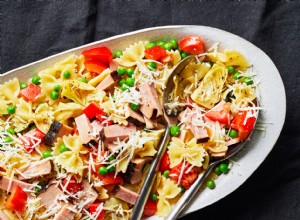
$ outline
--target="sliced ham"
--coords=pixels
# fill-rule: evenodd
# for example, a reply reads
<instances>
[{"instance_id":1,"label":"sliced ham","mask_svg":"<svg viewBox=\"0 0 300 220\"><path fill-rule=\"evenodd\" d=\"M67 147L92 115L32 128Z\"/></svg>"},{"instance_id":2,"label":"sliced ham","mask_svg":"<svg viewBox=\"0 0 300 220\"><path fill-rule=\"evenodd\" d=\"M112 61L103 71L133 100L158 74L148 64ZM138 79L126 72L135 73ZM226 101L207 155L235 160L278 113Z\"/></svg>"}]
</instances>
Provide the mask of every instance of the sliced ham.
<instances>
[{"instance_id":1,"label":"sliced ham","mask_svg":"<svg viewBox=\"0 0 300 220\"><path fill-rule=\"evenodd\" d=\"M96 88L100 91L105 91L111 89L121 78L116 71L113 71L104 78L103 81L100 82Z\"/></svg>"},{"instance_id":2,"label":"sliced ham","mask_svg":"<svg viewBox=\"0 0 300 220\"><path fill-rule=\"evenodd\" d=\"M139 194L128 189L122 186L119 185L115 186L111 193L117 198L122 200L130 204L134 205L139 195Z\"/></svg>"},{"instance_id":3,"label":"sliced ham","mask_svg":"<svg viewBox=\"0 0 300 220\"><path fill-rule=\"evenodd\" d=\"M60 196L64 196L64 193L55 185L50 185L47 190L39 195L38 198L42 199L41 200L41 204L47 208L47 209L53 205L53 203L57 202Z\"/></svg>"},{"instance_id":4,"label":"sliced ham","mask_svg":"<svg viewBox=\"0 0 300 220\"><path fill-rule=\"evenodd\" d=\"M138 158L131 160L124 176L124 181L131 184L137 184L142 178L142 173L144 166L152 160L150 157L145 157L147 158Z\"/></svg>"},{"instance_id":5,"label":"sliced ham","mask_svg":"<svg viewBox=\"0 0 300 220\"><path fill-rule=\"evenodd\" d=\"M129 137L129 135L136 132L136 126L131 123L129 123L128 126L120 125L111 125L106 127L105 126L103 130L104 132L105 140L108 142L112 142L118 140L116 139L123 140L128 137Z\"/></svg>"},{"instance_id":6,"label":"sliced ham","mask_svg":"<svg viewBox=\"0 0 300 220\"><path fill-rule=\"evenodd\" d=\"M83 180L82 185L83 183L83 189L81 193L84 196L80 196L80 202L83 204L85 204L84 208L88 208L90 205L90 204L94 203L98 196L97 190L96 192L88 182L87 180Z\"/></svg>"},{"instance_id":7,"label":"sliced ham","mask_svg":"<svg viewBox=\"0 0 300 220\"><path fill-rule=\"evenodd\" d=\"M31 192L34 188L34 186L32 184L26 183L22 181L14 179L12 180L11 185L9 188L10 178L3 176L4 177L0 177L0 189L2 189L9 192L15 191L13 190L18 186L22 188L27 194L30 194L30 190Z\"/></svg>"},{"instance_id":8,"label":"sliced ham","mask_svg":"<svg viewBox=\"0 0 300 220\"><path fill-rule=\"evenodd\" d=\"M75 209L69 204L65 204L58 213L56 213L53 219L54 220L70 220L74 219L74 218L76 214L72 209Z\"/></svg>"},{"instance_id":9,"label":"sliced ham","mask_svg":"<svg viewBox=\"0 0 300 220\"><path fill-rule=\"evenodd\" d=\"M100 121L96 120L95 120L91 123L93 130L96 132L94 133L100 134L100 133L103 129L104 127L101 123Z\"/></svg>"},{"instance_id":10,"label":"sliced ham","mask_svg":"<svg viewBox=\"0 0 300 220\"><path fill-rule=\"evenodd\" d=\"M194 136L194 137L197 141L197 143L202 143L208 141L209 137L208 133L205 127L197 126L191 126L191 128L190 128Z\"/></svg>"},{"instance_id":11,"label":"sliced ham","mask_svg":"<svg viewBox=\"0 0 300 220\"><path fill-rule=\"evenodd\" d=\"M140 111L136 111L132 110L129 103L128 102L125 106L125 116L128 122L130 122L136 125L137 126L142 126L145 122L144 117L138 112Z\"/></svg>"},{"instance_id":12,"label":"sliced ham","mask_svg":"<svg viewBox=\"0 0 300 220\"><path fill-rule=\"evenodd\" d=\"M188 130L181 130L179 137L179 139L181 139L184 143L185 141L185 143L190 141L193 137L193 135L190 129L186 129Z\"/></svg>"},{"instance_id":13,"label":"sliced ham","mask_svg":"<svg viewBox=\"0 0 300 220\"><path fill-rule=\"evenodd\" d=\"M109 64L109 69L112 71L117 71L117 70L119 66L119 64L120 58L116 58L112 60Z\"/></svg>"},{"instance_id":14,"label":"sliced ham","mask_svg":"<svg viewBox=\"0 0 300 220\"><path fill-rule=\"evenodd\" d=\"M228 141L226 141L225 145L226 143L226 147L227 146L233 145L239 143L240 141L241 143L240 138L236 137L238 138L234 138Z\"/></svg>"},{"instance_id":15,"label":"sliced ham","mask_svg":"<svg viewBox=\"0 0 300 220\"><path fill-rule=\"evenodd\" d=\"M94 139L93 134L93 127L90 122L90 121L86 115L84 114L81 115L75 118L75 121L79 136L82 142L82 144L88 144L90 141Z\"/></svg>"},{"instance_id":16,"label":"sliced ham","mask_svg":"<svg viewBox=\"0 0 300 220\"><path fill-rule=\"evenodd\" d=\"M49 130L45 136L44 138L45 144L51 146L56 142L57 138L70 135L73 131L73 128L70 127L57 121L54 121L51 125Z\"/></svg>"},{"instance_id":17,"label":"sliced ham","mask_svg":"<svg viewBox=\"0 0 300 220\"><path fill-rule=\"evenodd\" d=\"M158 125L156 121L154 120L152 120L148 118L145 116L144 115L144 119L146 126L147 129L153 129L157 127Z\"/></svg>"},{"instance_id":18,"label":"sliced ham","mask_svg":"<svg viewBox=\"0 0 300 220\"><path fill-rule=\"evenodd\" d=\"M211 156L214 157L222 158L226 156L226 151L223 152L213 153L212 152Z\"/></svg>"},{"instance_id":19,"label":"sliced ham","mask_svg":"<svg viewBox=\"0 0 300 220\"><path fill-rule=\"evenodd\" d=\"M32 179L44 176L50 174L52 171L51 163L49 159L43 159L43 160L36 162L31 162L30 164L22 174L23 175L19 175L19 180Z\"/></svg>"},{"instance_id":20,"label":"sliced ham","mask_svg":"<svg viewBox=\"0 0 300 220\"><path fill-rule=\"evenodd\" d=\"M9 220L9 219L1 209L0 212L0 220Z\"/></svg>"},{"instance_id":21,"label":"sliced ham","mask_svg":"<svg viewBox=\"0 0 300 220\"><path fill-rule=\"evenodd\" d=\"M163 115L162 107L160 103L159 102L158 96L155 88L153 84L146 82L145 82L140 85L139 90L142 96L142 105L141 112L147 117L151 119L156 118L159 116ZM149 114L152 113L151 115Z\"/></svg>"},{"instance_id":22,"label":"sliced ham","mask_svg":"<svg viewBox=\"0 0 300 220\"><path fill-rule=\"evenodd\" d=\"M214 111L219 112L224 109L224 105L227 103L223 100L218 103L218 104L208 111L207 112L207 113L210 112ZM204 119L206 123L207 123L209 127L212 127L216 125L216 121L211 120L205 116L204 115ZM234 117L230 114L228 118L228 124L230 124L230 122L233 118ZM220 127L223 128L227 125L223 123L221 123L219 122Z\"/></svg>"}]
</instances>

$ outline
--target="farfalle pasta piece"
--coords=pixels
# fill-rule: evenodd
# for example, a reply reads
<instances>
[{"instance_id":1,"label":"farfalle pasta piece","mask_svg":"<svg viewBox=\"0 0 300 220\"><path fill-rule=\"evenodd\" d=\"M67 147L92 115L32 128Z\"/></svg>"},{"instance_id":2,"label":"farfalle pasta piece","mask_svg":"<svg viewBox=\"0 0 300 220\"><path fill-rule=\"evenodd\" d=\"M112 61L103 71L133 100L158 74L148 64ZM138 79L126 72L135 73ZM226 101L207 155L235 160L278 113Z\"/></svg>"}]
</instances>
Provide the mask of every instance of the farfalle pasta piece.
<instances>
[{"instance_id":1,"label":"farfalle pasta piece","mask_svg":"<svg viewBox=\"0 0 300 220\"><path fill-rule=\"evenodd\" d=\"M120 59L119 64L126 67L131 67L135 65L140 62L141 62L141 58L142 60L145 54L144 52L145 50L144 42L140 41L139 42L132 45L123 52L123 54Z\"/></svg>"},{"instance_id":2,"label":"farfalle pasta piece","mask_svg":"<svg viewBox=\"0 0 300 220\"><path fill-rule=\"evenodd\" d=\"M19 102L18 96L20 91L20 86L19 82L17 78L13 78L15 79L9 80L10 81L3 83L5 84L0 85L0 90L2 94L5 98L5 99L11 103L16 104Z\"/></svg>"},{"instance_id":3,"label":"farfalle pasta piece","mask_svg":"<svg viewBox=\"0 0 300 220\"><path fill-rule=\"evenodd\" d=\"M53 115L52 108L47 105L49 104L44 103L39 105L34 112L32 109L32 104L28 102L26 102L22 99L20 99L20 103L18 105L17 103L16 111L12 120L14 124L16 132L19 132L27 128L30 123L34 122L38 129L44 133L47 133L53 120Z\"/></svg>"},{"instance_id":4,"label":"farfalle pasta piece","mask_svg":"<svg viewBox=\"0 0 300 220\"><path fill-rule=\"evenodd\" d=\"M55 144L54 148L53 149L54 162L61 166L64 169L69 173L78 174L82 177L84 166L83 160L79 154L86 153L86 150L84 150L81 142L79 136L75 135L72 136L63 136L63 138L59 138ZM59 147L63 144L65 144L65 145L68 149L69 150L62 153L59 151Z\"/></svg>"},{"instance_id":5,"label":"farfalle pasta piece","mask_svg":"<svg viewBox=\"0 0 300 220\"><path fill-rule=\"evenodd\" d=\"M85 69L84 63L85 59L83 55L79 55L81 56L76 57L76 71L78 75L82 75Z\"/></svg>"},{"instance_id":6,"label":"farfalle pasta piece","mask_svg":"<svg viewBox=\"0 0 300 220\"><path fill-rule=\"evenodd\" d=\"M175 66L181 61L181 57L179 51L177 50L173 51L175 50L170 50L172 51L166 51L167 53L171 58L173 66Z\"/></svg>"},{"instance_id":7,"label":"farfalle pasta piece","mask_svg":"<svg viewBox=\"0 0 300 220\"><path fill-rule=\"evenodd\" d=\"M206 56L208 56L212 62L216 62L218 61L223 63L224 65L229 66L238 66L244 69L250 66L250 65L245 56L238 51L234 50L229 50L225 49L223 53L219 52L212 52L207 54Z\"/></svg>"},{"instance_id":8,"label":"farfalle pasta piece","mask_svg":"<svg viewBox=\"0 0 300 220\"><path fill-rule=\"evenodd\" d=\"M109 68L108 68L104 70L103 71L103 72L97 76L91 79L88 83L90 85L94 87L95 87L101 82L105 79L105 77L109 75L111 72Z\"/></svg>"},{"instance_id":9,"label":"farfalle pasta piece","mask_svg":"<svg viewBox=\"0 0 300 220\"><path fill-rule=\"evenodd\" d=\"M181 139L174 137L173 137L168 148L168 152L170 159L170 168L172 168L178 165L184 160L188 161L189 163L193 165L193 166L202 167L204 160L204 158L208 155L204 148L203 149L203 144L197 144L196 139L194 138L185 144Z\"/></svg>"},{"instance_id":10,"label":"farfalle pasta piece","mask_svg":"<svg viewBox=\"0 0 300 220\"><path fill-rule=\"evenodd\" d=\"M5 100L5 97L1 95L1 92L0 94L0 115L4 115L8 114L8 113L7 109L9 105L9 101Z\"/></svg>"},{"instance_id":11,"label":"farfalle pasta piece","mask_svg":"<svg viewBox=\"0 0 300 220\"><path fill-rule=\"evenodd\" d=\"M228 72L224 65L219 64L215 64L208 72L200 83L197 89L192 93L191 97L193 101L209 109L211 109L214 105L220 101L221 97L222 90L228 74Z\"/></svg>"},{"instance_id":12,"label":"farfalle pasta piece","mask_svg":"<svg viewBox=\"0 0 300 220\"><path fill-rule=\"evenodd\" d=\"M67 120L70 118L74 118L80 115L82 112L83 107L80 105L79 104L70 102L71 103L59 103L58 107L56 109L53 114L54 117L56 121L58 121L64 124L67 124Z\"/></svg>"},{"instance_id":13,"label":"farfalle pasta piece","mask_svg":"<svg viewBox=\"0 0 300 220\"><path fill-rule=\"evenodd\" d=\"M169 178L162 177L161 180L159 187L157 188L158 196L159 202L158 200L157 207L158 209L156 214L163 217L167 216L171 210L171 207L170 200L175 198L181 192L181 188Z\"/></svg>"},{"instance_id":14,"label":"farfalle pasta piece","mask_svg":"<svg viewBox=\"0 0 300 220\"><path fill-rule=\"evenodd\" d=\"M97 92L96 91L96 89L92 86L85 83L81 82L77 80L67 80L63 82L63 83L61 95L63 97L65 97L79 104L84 106L87 104L86 97L91 93Z\"/></svg>"}]
</instances>

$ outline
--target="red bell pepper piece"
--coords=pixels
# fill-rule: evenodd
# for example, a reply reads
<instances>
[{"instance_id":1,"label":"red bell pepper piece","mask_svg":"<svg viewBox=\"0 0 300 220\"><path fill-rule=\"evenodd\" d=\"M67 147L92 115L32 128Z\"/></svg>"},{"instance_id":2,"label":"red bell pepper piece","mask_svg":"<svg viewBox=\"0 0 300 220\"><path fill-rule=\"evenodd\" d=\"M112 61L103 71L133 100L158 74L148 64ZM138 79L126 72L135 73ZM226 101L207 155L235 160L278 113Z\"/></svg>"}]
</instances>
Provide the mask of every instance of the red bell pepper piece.
<instances>
[{"instance_id":1,"label":"red bell pepper piece","mask_svg":"<svg viewBox=\"0 0 300 220\"><path fill-rule=\"evenodd\" d=\"M25 208L27 201L28 197L26 193L27 192L24 192L20 186L17 186L13 191L6 201L5 208L12 210L12 211L23 212Z\"/></svg>"},{"instance_id":2,"label":"red bell pepper piece","mask_svg":"<svg viewBox=\"0 0 300 220\"><path fill-rule=\"evenodd\" d=\"M111 62L113 58L113 55L109 48L105 47L96 47L98 48L94 48L87 50L83 51L82 53L86 59L90 59L97 60L103 63L108 64L109 64L110 60Z\"/></svg>"},{"instance_id":3,"label":"red bell pepper piece","mask_svg":"<svg viewBox=\"0 0 300 220\"><path fill-rule=\"evenodd\" d=\"M256 119L256 117L252 116L248 117L247 116L248 112L249 111L240 111L236 117L233 120L231 124L231 127L234 129L238 130L238 137L239 137L241 141L246 139L248 137L252 130L253 130ZM246 116L247 118L247 120L246 121Z\"/></svg>"},{"instance_id":4,"label":"red bell pepper piece","mask_svg":"<svg viewBox=\"0 0 300 220\"><path fill-rule=\"evenodd\" d=\"M82 183L78 183L74 177L72 176L67 186L66 186L66 190L71 193L75 194L78 193L78 192L83 190L83 185ZM64 186L67 184L68 180L69 179L65 179L62 181L62 185Z\"/></svg>"},{"instance_id":5,"label":"red bell pepper piece","mask_svg":"<svg viewBox=\"0 0 300 220\"><path fill-rule=\"evenodd\" d=\"M183 39L179 42L179 45L180 49L188 53L193 54L195 55L204 53L204 44L201 38L200 37L192 36L191 37L187 37Z\"/></svg>"},{"instance_id":6,"label":"red bell pepper piece","mask_svg":"<svg viewBox=\"0 0 300 220\"><path fill-rule=\"evenodd\" d=\"M115 172L108 172L107 174L103 175L101 175L98 171L101 166L104 166L101 164L95 164L95 167L96 171L94 173L103 183L104 186L111 185L119 184L119 183L123 182L123 180L122 178L118 173L115 178Z\"/></svg>"},{"instance_id":7,"label":"red bell pepper piece","mask_svg":"<svg viewBox=\"0 0 300 220\"><path fill-rule=\"evenodd\" d=\"M90 103L84 110L83 108L83 113L90 119L91 119L97 116L102 116L104 113L102 109L101 109L97 103L94 102Z\"/></svg>"},{"instance_id":8,"label":"red bell pepper piece","mask_svg":"<svg viewBox=\"0 0 300 220\"><path fill-rule=\"evenodd\" d=\"M23 138L19 138L19 139L22 143L23 147L25 148L26 152L31 153L34 149L33 145L34 146L40 139L42 141L45 135L45 134L38 129L39 128L33 128L35 129L28 131L25 135L24 133ZM26 142L25 140L26 138Z\"/></svg>"},{"instance_id":9,"label":"red bell pepper piece","mask_svg":"<svg viewBox=\"0 0 300 220\"><path fill-rule=\"evenodd\" d=\"M190 172L186 173L189 168L189 166L190 165L186 164L185 165L182 177L181 176L181 180L179 184L185 188L186 189L190 188L190 186L194 183L198 176L198 174L195 170L194 167ZM171 169L170 173L169 174L170 178L176 181L177 182L179 178L183 164L184 163L180 163L180 164Z\"/></svg>"},{"instance_id":10,"label":"red bell pepper piece","mask_svg":"<svg viewBox=\"0 0 300 220\"><path fill-rule=\"evenodd\" d=\"M159 170L162 172L164 172L166 170L170 170L170 161L169 156L167 152L166 151L162 158L160 164Z\"/></svg>"},{"instance_id":11,"label":"red bell pepper piece","mask_svg":"<svg viewBox=\"0 0 300 220\"><path fill-rule=\"evenodd\" d=\"M165 57L167 56L166 50L163 47L159 46L155 46L146 50L145 51L145 57L148 59L159 61Z\"/></svg>"},{"instance_id":12,"label":"red bell pepper piece","mask_svg":"<svg viewBox=\"0 0 300 220\"><path fill-rule=\"evenodd\" d=\"M25 99L23 100L30 101L34 101L36 98L41 92L41 90L39 86L34 84L29 84L27 87L21 90L20 91L20 95Z\"/></svg>"},{"instance_id":13,"label":"red bell pepper piece","mask_svg":"<svg viewBox=\"0 0 300 220\"><path fill-rule=\"evenodd\" d=\"M143 215L145 217L149 217L155 215L157 211L157 203L154 201L150 199L148 199L146 203L144 208Z\"/></svg>"},{"instance_id":14,"label":"red bell pepper piece","mask_svg":"<svg viewBox=\"0 0 300 220\"><path fill-rule=\"evenodd\" d=\"M103 72L103 70L107 69L108 67L108 66L96 60L87 60L84 62L85 68L88 70L86 71L97 73L99 74Z\"/></svg>"},{"instance_id":15,"label":"red bell pepper piece","mask_svg":"<svg viewBox=\"0 0 300 220\"><path fill-rule=\"evenodd\" d=\"M220 111L209 111L206 113L205 114L206 117L214 121L217 121L223 124L229 124L230 122L230 103L226 103L225 105L224 103L223 109Z\"/></svg>"},{"instance_id":16,"label":"red bell pepper piece","mask_svg":"<svg viewBox=\"0 0 300 220\"><path fill-rule=\"evenodd\" d=\"M94 203L90 205L89 210L91 214L93 214L97 212L97 208L100 207L98 206L104 203ZM97 217L96 220L103 220L104 218L105 212L103 209Z\"/></svg>"}]
</instances>

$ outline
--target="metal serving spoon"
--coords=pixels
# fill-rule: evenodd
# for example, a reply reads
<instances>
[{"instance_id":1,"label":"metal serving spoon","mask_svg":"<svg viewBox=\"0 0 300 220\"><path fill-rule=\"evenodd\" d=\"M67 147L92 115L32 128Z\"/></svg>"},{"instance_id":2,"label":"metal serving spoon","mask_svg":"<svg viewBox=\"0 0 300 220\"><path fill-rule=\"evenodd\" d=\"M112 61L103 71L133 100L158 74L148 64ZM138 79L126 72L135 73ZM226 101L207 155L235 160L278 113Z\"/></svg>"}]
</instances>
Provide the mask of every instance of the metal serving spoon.
<instances>
[{"instance_id":1,"label":"metal serving spoon","mask_svg":"<svg viewBox=\"0 0 300 220\"><path fill-rule=\"evenodd\" d=\"M149 196L157 174L159 164L166 150L167 145L170 139L169 129L171 125L173 125L170 119L166 114L166 110L164 108L164 112L165 120L164 119L165 127L165 131L162 139L156 156L151 164L139 194L139 197L136 202L132 211L130 219L135 220L141 219L145 204ZM194 56L188 56L179 63L178 64L170 75L168 79L166 84L166 88L163 94L163 103L168 103L168 97L174 86L173 77L176 75L180 74L183 69L196 57Z\"/></svg>"}]
</instances>

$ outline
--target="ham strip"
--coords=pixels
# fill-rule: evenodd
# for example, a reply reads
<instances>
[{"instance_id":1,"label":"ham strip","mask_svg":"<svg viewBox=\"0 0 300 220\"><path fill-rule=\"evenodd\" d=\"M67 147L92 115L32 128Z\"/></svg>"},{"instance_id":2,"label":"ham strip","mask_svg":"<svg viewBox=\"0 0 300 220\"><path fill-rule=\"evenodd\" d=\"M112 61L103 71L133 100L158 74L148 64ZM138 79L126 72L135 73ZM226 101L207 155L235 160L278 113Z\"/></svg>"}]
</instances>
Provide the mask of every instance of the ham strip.
<instances>
[{"instance_id":1,"label":"ham strip","mask_svg":"<svg viewBox=\"0 0 300 220\"><path fill-rule=\"evenodd\" d=\"M83 180L82 185L83 183L83 191L80 193L84 196L80 196L80 202L83 204L85 204L84 208L88 208L90 205L90 204L94 203L97 198L98 198L98 194L92 187L88 182L87 180Z\"/></svg>"},{"instance_id":2,"label":"ham strip","mask_svg":"<svg viewBox=\"0 0 300 220\"><path fill-rule=\"evenodd\" d=\"M154 85L147 82L145 82L140 85L139 90L142 96L142 105L140 109L143 114L149 119L156 118L159 116L163 115L162 107L160 103L159 102L157 93L155 88Z\"/></svg>"},{"instance_id":3,"label":"ham strip","mask_svg":"<svg viewBox=\"0 0 300 220\"><path fill-rule=\"evenodd\" d=\"M205 127L197 126L191 126L191 130L194 136L197 141L197 143L202 143L208 141L209 137L207 131Z\"/></svg>"},{"instance_id":4,"label":"ham strip","mask_svg":"<svg viewBox=\"0 0 300 220\"><path fill-rule=\"evenodd\" d=\"M0 220L9 220L9 219L1 209L0 212Z\"/></svg>"},{"instance_id":5,"label":"ham strip","mask_svg":"<svg viewBox=\"0 0 300 220\"><path fill-rule=\"evenodd\" d=\"M112 72L105 77L99 84L96 88L100 91L104 91L108 90L114 86L121 78L115 70L114 72Z\"/></svg>"},{"instance_id":6,"label":"ham strip","mask_svg":"<svg viewBox=\"0 0 300 220\"><path fill-rule=\"evenodd\" d=\"M112 191L112 193L115 197L120 199L130 204L134 205L138 197L138 193L132 191L122 186L118 185L117 186L116 185Z\"/></svg>"},{"instance_id":7,"label":"ham strip","mask_svg":"<svg viewBox=\"0 0 300 220\"><path fill-rule=\"evenodd\" d=\"M83 114L75 118L75 121L77 128L79 136L82 142L82 144L87 144L92 140L94 139L92 133L93 135L93 127L90 122L90 121L85 114Z\"/></svg>"},{"instance_id":8,"label":"ham strip","mask_svg":"<svg viewBox=\"0 0 300 220\"><path fill-rule=\"evenodd\" d=\"M53 219L54 220L70 220L74 219L74 218L76 214L75 212L71 211L72 207L70 204L66 204L64 205L63 205L62 209L56 214L55 215Z\"/></svg>"},{"instance_id":9,"label":"ham strip","mask_svg":"<svg viewBox=\"0 0 300 220\"><path fill-rule=\"evenodd\" d=\"M57 138L70 135L73 131L73 128L70 127L57 121L54 121L51 125L49 130L47 133L44 138L45 144L51 146L56 142Z\"/></svg>"},{"instance_id":10,"label":"ham strip","mask_svg":"<svg viewBox=\"0 0 300 220\"><path fill-rule=\"evenodd\" d=\"M32 179L50 174L52 171L51 163L49 159L43 159L43 160L36 162L31 162L29 166L22 174L23 175L19 175L19 180Z\"/></svg>"},{"instance_id":11,"label":"ham strip","mask_svg":"<svg viewBox=\"0 0 300 220\"><path fill-rule=\"evenodd\" d=\"M142 173L144 166L152 160L150 157L145 157L147 158L138 158L131 160L124 176L124 181L131 184L137 184L142 178Z\"/></svg>"},{"instance_id":12,"label":"ham strip","mask_svg":"<svg viewBox=\"0 0 300 220\"><path fill-rule=\"evenodd\" d=\"M104 132L105 140L108 142L112 142L118 140L116 139L123 140L128 137L129 137L129 135L136 132L136 126L130 123L129 122L128 126L120 125L111 125L106 127L105 126L103 130Z\"/></svg>"},{"instance_id":13,"label":"ham strip","mask_svg":"<svg viewBox=\"0 0 300 220\"><path fill-rule=\"evenodd\" d=\"M157 127L157 122L148 118L145 116L144 115L144 119L146 126L147 129L153 129Z\"/></svg>"},{"instance_id":14,"label":"ham strip","mask_svg":"<svg viewBox=\"0 0 300 220\"><path fill-rule=\"evenodd\" d=\"M9 189L9 186L10 178L4 176L1 178L0 176L0 189L6 190L6 191L10 192L14 191L17 186L21 187L28 195L31 193L27 191L32 191L34 187L30 184L19 180L13 179L11 185Z\"/></svg>"},{"instance_id":15,"label":"ham strip","mask_svg":"<svg viewBox=\"0 0 300 220\"><path fill-rule=\"evenodd\" d=\"M128 122L130 122L136 125L137 126L142 126L145 122L144 117L137 111L132 110L128 102L125 107L125 116Z\"/></svg>"},{"instance_id":16,"label":"ham strip","mask_svg":"<svg viewBox=\"0 0 300 220\"><path fill-rule=\"evenodd\" d=\"M42 199L41 200L41 204L45 206L47 209L53 205L53 203L57 202L57 201L59 198L59 196L64 196L64 193L55 185L50 185L47 190L39 195L38 198Z\"/></svg>"}]
</instances>

